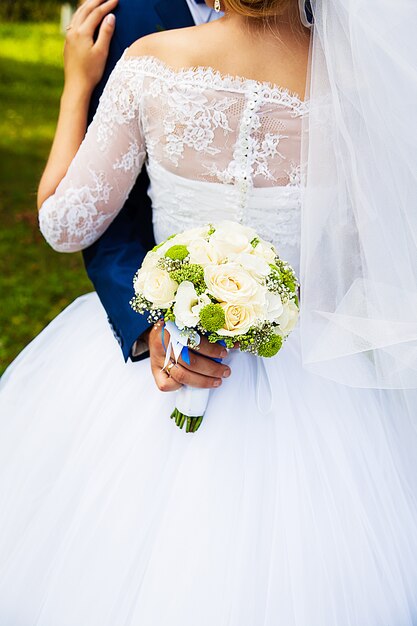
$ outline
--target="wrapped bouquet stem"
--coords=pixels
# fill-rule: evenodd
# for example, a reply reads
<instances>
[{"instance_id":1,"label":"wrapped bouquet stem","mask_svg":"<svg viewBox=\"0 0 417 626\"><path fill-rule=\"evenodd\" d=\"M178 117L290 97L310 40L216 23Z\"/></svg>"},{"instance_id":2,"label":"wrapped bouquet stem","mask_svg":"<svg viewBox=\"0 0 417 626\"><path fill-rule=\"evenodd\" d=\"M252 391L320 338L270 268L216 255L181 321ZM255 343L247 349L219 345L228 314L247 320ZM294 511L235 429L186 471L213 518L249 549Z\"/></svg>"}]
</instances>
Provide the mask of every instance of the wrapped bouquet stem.
<instances>
[{"instance_id":1,"label":"wrapped bouquet stem","mask_svg":"<svg viewBox=\"0 0 417 626\"><path fill-rule=\"evenodd\" d=\"M165 366L173 356L176 361L181 357L187 362L188 350L197 347L203 335L212 343L219 342L230 348L238 342L240 351L247 351L260 357L273 357L279 352L285 340L296 324L299 312L297 293L299 284L292 268L279 257L273 245L261 239L253 229L234 222L225 221L189 230L171 237L157 246L147 254L134 279L135 295L131 302L133 309L142 314L148 312L150 323L163 318L170 337ZM181 429L186 424L186 432L195 432L201 425L210 395L210 390L183 387L176 395L176 406L171 416Z\"/></svg>"},{"instance_id":2,"label":"wrapped bouquet stem","mask_svg":"<svg viewBox=\"0 0 417 626\"><path fill-rule=\"evenodd\" d=\"M174 419L178 427L181 428L186 424L186 432L195 432L201 424L208 404L210 393L210 389L204 388L194 388L184 384L176 393L176 399L175 408L170 417ZM188 334L181 331L173 321L167 321L164 327L168 332L170 336L170 340L167 348L165 361L163 369L165 369L172 359L172 354L176 362L182 355L184 362L189 363L188 348ZM193 335L193 346L198 347L200 340L200 335Z\"/></svg>"}]
</instances>

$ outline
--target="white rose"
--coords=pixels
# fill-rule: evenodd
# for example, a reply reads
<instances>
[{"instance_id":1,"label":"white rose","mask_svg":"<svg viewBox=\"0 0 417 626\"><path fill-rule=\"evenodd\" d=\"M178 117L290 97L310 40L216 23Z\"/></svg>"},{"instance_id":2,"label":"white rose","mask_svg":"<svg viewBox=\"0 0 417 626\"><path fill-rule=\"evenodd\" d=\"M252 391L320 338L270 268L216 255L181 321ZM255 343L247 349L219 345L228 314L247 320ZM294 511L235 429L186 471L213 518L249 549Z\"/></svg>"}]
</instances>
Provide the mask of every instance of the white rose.
<instances>
[{"instance_id":1,"label":"white rose","mask_svg":"<svg viewBox=\"0 0 417 626\"><path fill-rule=\"evenodd\" d=\"M172 247L176 245L183 245L188 246L188 243L192 241L197 238L207 237L208 231L208 226L203 228L199 228L191 229L175 235L169 238L163 243L161 243L155 252L159 257L164 257L166 252Z\"/></svg>"},{"instance_id":2,"label":"white rose","mask_svg":"<svg viewBox=\"0 0 417 626\"><path fill-rule=\"evenodd\" d=\"M237 263L226 263L219 265L209 265L204 268L204 277L208 292L221 302L236 303L246 302L251 304L260 303L261 293L259 289L259 285L249 273Z\"/></svg>"},{"instance_id":3,"label":"white rose","mask_svg":"<svg viewBox=\"0 0 417 626\"><path fill-rule=\"evenodd\" d=\"M138 294L142 294L146 278L147 275L149 270L143 269L143 265L137 272L134 278L133 284L135 293Z\"/></svg>"},{"instance_id":4,"label":"white rose","mask_svg":"<svg viewBox=\"0 0 417 626\"><path fill-rule=\"evenodd\" d=\"M202 265L203 267L210 264L217 264L220 260L219 255L212 243L204 239L200 238L189 243L188 248L190 255L190 263Z\"/></svg>"},{"instance_id":5,"label":"white rose","mask_svg":"<svg viewBox=\"0 0 417 626\"><path fill-rule=\"evenodd\" d=\"M245 236L251 241L257 236L256 231L252 228L230 220L223 220L216 223L214 226L216 230L220 230L231 233L232 232Z\"/></svg>"},{"instance_id":6,"label":"white rose","mask_svg":"<svg viewBox=\"0 0 417 626\"><path fill-rule=\"evenodd\" d=\"M253 278L259 282L262 282L265 278L271 271L269 264L263 259L259 257L253 255L249 253L242 253L233 258L234 262L241 264L253 277Z\"/></svg>"},{"instance_id":7,"label":"white rose","mask_svg":"<svg viewBox=\"0 0 417 626\"><path fill-rule=\"evenodd\" d=\"M257 257L264 259L268 263L274 263L276 255L276 251L272 245L262 240L261 240L252 251L252 254Z\"/></svg>"},{"instance_id":8,"label":"white rose","mask_svg":"<svg viewBox=\"0 0 417 626\"><path fill-rule=\"evenodd\" d=\"M173 310L175 317L175 322L178 328L182 330L186 327L193 327L198 323L200 311L205 305L210 303L210 299L206 294L198 295L192 282L188 281L183 281L178 288L174 305Z\"/></svg>"},{"instance_id":9,"label":"white rose","mask_svg":"<svg viewBox=\"0 0 417 626\"><path fill-rule=\"evenodd\" d=\"M136 274L134 278L133 284L135 293L142 294L143 292L145 281L147 276L150 271L156 268L160 257L156 252L151 251L147 253L144 259L141 267Z\"/></svg>"},{"instance_id":10,"label":"white rose","mask_svg":"<svg viewBox=\"0 0 417 626\"><path fill-rule=\"evenodd\" d=\"M157 308L167 308L171 306L175 296L176 291L179 284L172 279L167 271L159 268L155 268L145 272L135 281L138 285L145 298Z\"/></svg>"},{"instance_id":11,"label":"white rose","mask_svg":"<svg viewBox=\"0 0 417 626\"><path fill-rule=\"evenodd\" d=\"M266 310L265 319L271 322L277 321L283 313L284 309L280 296L277 294L267 291L266 296Z\"/></svg>"},{"instance_id":12,"label":"white rose","mask_svg":"<svg viewBox=\"0 0 417 626\"><path fill-rule=\"evenodd\" d=\"M290 301L290 302L283 304L283 311L280 317L278 317L275 321L279 324L279 328L275 329L278 335L285 336L292 332L296 325L298 320L299 315L299 311L297 307L294 302Z\"/></svg>"},{"instance_id":13,"label":"white rose","mask_svg":"<svg viewBox=\"0 0 417 626\"><path fill-rule=\"evenodd\" d=\"M255 231L242 226L234 222L225 221L217 225L215 232L210 236L210 241L217 251L221 259L229 259L233 256L245 252L250 253L252 249L251 241L256 235Z\"/></svg>"},{"instance_id":14,"label":"white rose","mask_svg":"<svg viewBox=\"0 0 417 626\"><path fill-rule=\"evenodd\" d=\"M155 268L160 258L160 253L159 255L157 251L151 251L146 254L142 264L141 269L146 270L150 270Z\"/></svg>"},{"instance_id":15,"label":"white rose","mask_svg":"<svg viewBox=\"0 0 417 626\"><path fill-rule=\"evenodd\" d=\"M183 245L188 246L192 242L203 239L207 238L209 230L209 226L204 226L202 227L198 227L184 231L183 233L178 234L172 239L168 242L172 245Z\"/></svg>"},{"instance_id":16,"label":"white rose","mask_svg":"<svg viewBox=\"0 0 417 626\"><path fill-rule=\"evenodd\" d=\"M235 336L244 334L253 326L257 319L257 311L253 305L245 303L239 304L221 303L225 316L225 323L224 328L218 330L218 334L224 336Z\"/></svg>"}]
</instances>

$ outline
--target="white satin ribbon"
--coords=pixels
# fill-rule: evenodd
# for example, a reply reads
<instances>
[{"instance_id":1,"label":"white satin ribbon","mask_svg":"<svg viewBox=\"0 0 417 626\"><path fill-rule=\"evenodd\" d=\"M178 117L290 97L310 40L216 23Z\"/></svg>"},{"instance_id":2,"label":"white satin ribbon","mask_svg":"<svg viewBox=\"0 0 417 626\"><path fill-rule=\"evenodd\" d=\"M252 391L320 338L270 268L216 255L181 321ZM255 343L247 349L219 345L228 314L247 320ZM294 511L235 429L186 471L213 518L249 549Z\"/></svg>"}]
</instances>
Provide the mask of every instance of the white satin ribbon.
<instances>
[{"instance_id":1,"label":"white satin ribbon","mask_svg":"<svg viewBox=\"0 0 417 626\"><path fill-rule=\"evenodd\" d=\"M210 390L206 389L192 388L184 384L176 393L176 408L183 414L189 417L199 417L204 415L209 400ZM164 326L170 335L170 340L167 347L165 361L163 369L165 369L171 359L171 353L174 353L175 362L179 361L183 348L188 346L190 334L179 329L173 321L167 321ZM199 345L201 338L197 333L193 338L195 345Z\"/></svg>"},{"instance_id":2,"label":"white satin ribbon","mask_svg":"<svg viewBox=\"0 0 417 626\"><path fill-rule=\"evenodd\" d=\"M166 329L170 335L170 340L167 347L164 365L162 369L166 368L171 358L171 352L174 353L175 362L178 362L183 348L188 346L188 342L190 337L189 333L180 330L173 321L168 321L164 324ZM193 339L195 344L199 345L201 339L197 332Z\"/></svg>"}]
</instances>

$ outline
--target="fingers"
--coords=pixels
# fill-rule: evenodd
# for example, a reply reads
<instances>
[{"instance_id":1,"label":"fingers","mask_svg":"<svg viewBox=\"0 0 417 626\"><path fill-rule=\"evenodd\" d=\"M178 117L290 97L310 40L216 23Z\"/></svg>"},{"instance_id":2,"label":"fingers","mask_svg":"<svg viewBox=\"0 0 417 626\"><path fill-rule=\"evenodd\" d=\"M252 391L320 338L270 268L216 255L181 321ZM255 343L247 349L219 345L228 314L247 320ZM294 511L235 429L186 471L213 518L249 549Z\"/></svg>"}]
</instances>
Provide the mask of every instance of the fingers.
<instances>
[{"instance_id":1,"label":"fingers","mask_svg":"<svg viewBox=\"0 0 417 626\"><path fill-rule=\"evenodd\" d=\"M230 376L231 371L228 366L214 361L203 355L206 354L212 358L222 358L227 352L222 346L210 344L205 338L201 340L201 350L197 353L190 350L190 363L186 364L181 358L179 363L170 368L170 377L163 369L166 356L165 349L169 343L169 333L163 327L163 322L158 322L151 331L149 337L149 346L152 372L158 388L162 391L175 391L183 385L199 388L216 388L222 384L222 380ZM164 335L164 346L162 340L162 331Z\"/></svg>"},{"instance_id":2,"label":"fingers","mask_svg":"<svg viewBox=\"0 0 417 626\"><path fill-rule=\"evenodd\" d=\"M86 0L81 3L73 15L72 24L73 27L77 27L84 21L85 17L89 15L92 10L102 3L103 0Z\"/></svg>"},{"instance_id":3,"label":"fingers","mask_svg":"<svg viewBox=\"0 0 417 626\"><path fill-rule=\"evenodd\" d=\"M104 4L108 0L85 0L81 2L78 8L74 14L74 19L79 19L80 17L82 21L97 8Z\"/></svg>"},{"instance_id":4,"label":"fingers","mask_svg":"<svg viewBox=\"0 0 417 626\"><path fill-rule=\"evenodd\" d=\"M189 370L179 363L176 363L170 371L170 378L181 386L185 385L198 388L218 388L222 383L222 379L203 375Z\"/></svg>"},{"instance_id":5,"label":"fingers","mask_svg":"<svg viewBox=\"0 0 417 626\"><path fill-rule=\"evenodd\" d=\"M169 334L165 331L163 331L163 322L158 322L152 329L149 335L149 346L151 366L152 373L156 384L159 390L165 392L171 392L180 388L181 384L172 379L163 369L165 358L165 350L162 341L162 332L164 332L164 339L165 345L168 345L169 339Z\"/></svg>"},{"instance_id":6,"label":"fingers","mask_svg":"<svg viewBox=\"0 0 417 626\"><path fill-rule=\"evenodd\" d=\"M204 337L202 337L201 340L198 351L199 353L212 359L221 359L227 357L227 350L222 346L216 343L211 343Z\"/></svg>"},{"instance_id":7,"label":"fingers","mask_svg":"<svg viewBox=\"0 0 417 626\"><path fill-rule=\"evenodd\" d=\"M76 29L85 34L93 34L104 17L117 6L119 0L86 0L78 9L75 13L71 25L75 29Z\"/></svg>"},{"instance_id":8,"label":"fingers","mask_svg":"<svg viewBox=\"0 0 417 626\"><path fill-rule=\"evenodd\" d=\"M226 365L219 363L199 354L189 351L189 357L190 363L188 364L183 361L183 359L180 359L180 364L186 369L213 378L228 378L231 372L230 368Z\"/></svg>"},{"instance_id":9,"label":"fingers","mask_svg":"<svg viewBox=\"0 0 417 626\"><path fill-rule=\"evenodd\" d=\"M107 0L95 8L90 13L85 19L80 29L83 32L87 34L92 35L96 30L99 25L108 14L117 6L118 0ZM98 0L90 0L90 2L95 2Z\"/></svg>"},{"instance_id":10,"label":"fingers","mask_svg":"<svg viewBox=\"0 0 417 626\"><path fill-rule=\"evenodd\" d=\"M178 382L164 371L162 371L160 366L157 365L151 361L151 367L154 378L157 386L160 391L167 392L172 392L177 390L181 388L182 384Z\"/></svg>"},{"instance_id":11,"label":"fingers","mask_svg":"<svg viewBox=\"0 0 417 626\"><path fill-rule=\"evenodd\" d=\"M100 27L99 32L95 46L97 50L102 52L107 55L112 37L114 32L116 20L114 14L109 14L102 22Z\"/></svg>"}]
</instances>

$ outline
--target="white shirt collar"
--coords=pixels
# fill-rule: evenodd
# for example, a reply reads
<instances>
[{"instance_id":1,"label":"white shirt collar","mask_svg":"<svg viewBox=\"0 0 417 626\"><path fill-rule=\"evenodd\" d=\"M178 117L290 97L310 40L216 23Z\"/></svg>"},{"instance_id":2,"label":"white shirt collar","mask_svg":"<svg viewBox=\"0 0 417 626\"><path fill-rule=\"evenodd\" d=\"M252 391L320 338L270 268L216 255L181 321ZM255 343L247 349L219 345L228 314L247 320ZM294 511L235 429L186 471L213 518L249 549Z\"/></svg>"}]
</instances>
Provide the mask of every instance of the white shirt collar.
<instances>
[{"instance_id":1,"label":"white shirt collar","mask_svg":"<svg viewBox=\"0 0 417 626\"><path fill-rule=\"evenodd\" d=\"M209 8L206 4L198 4L193 0L186 0L192 16L196 25L209 22L215 19L220 16L213 10Z\"/></svg>"}]
</instances>

